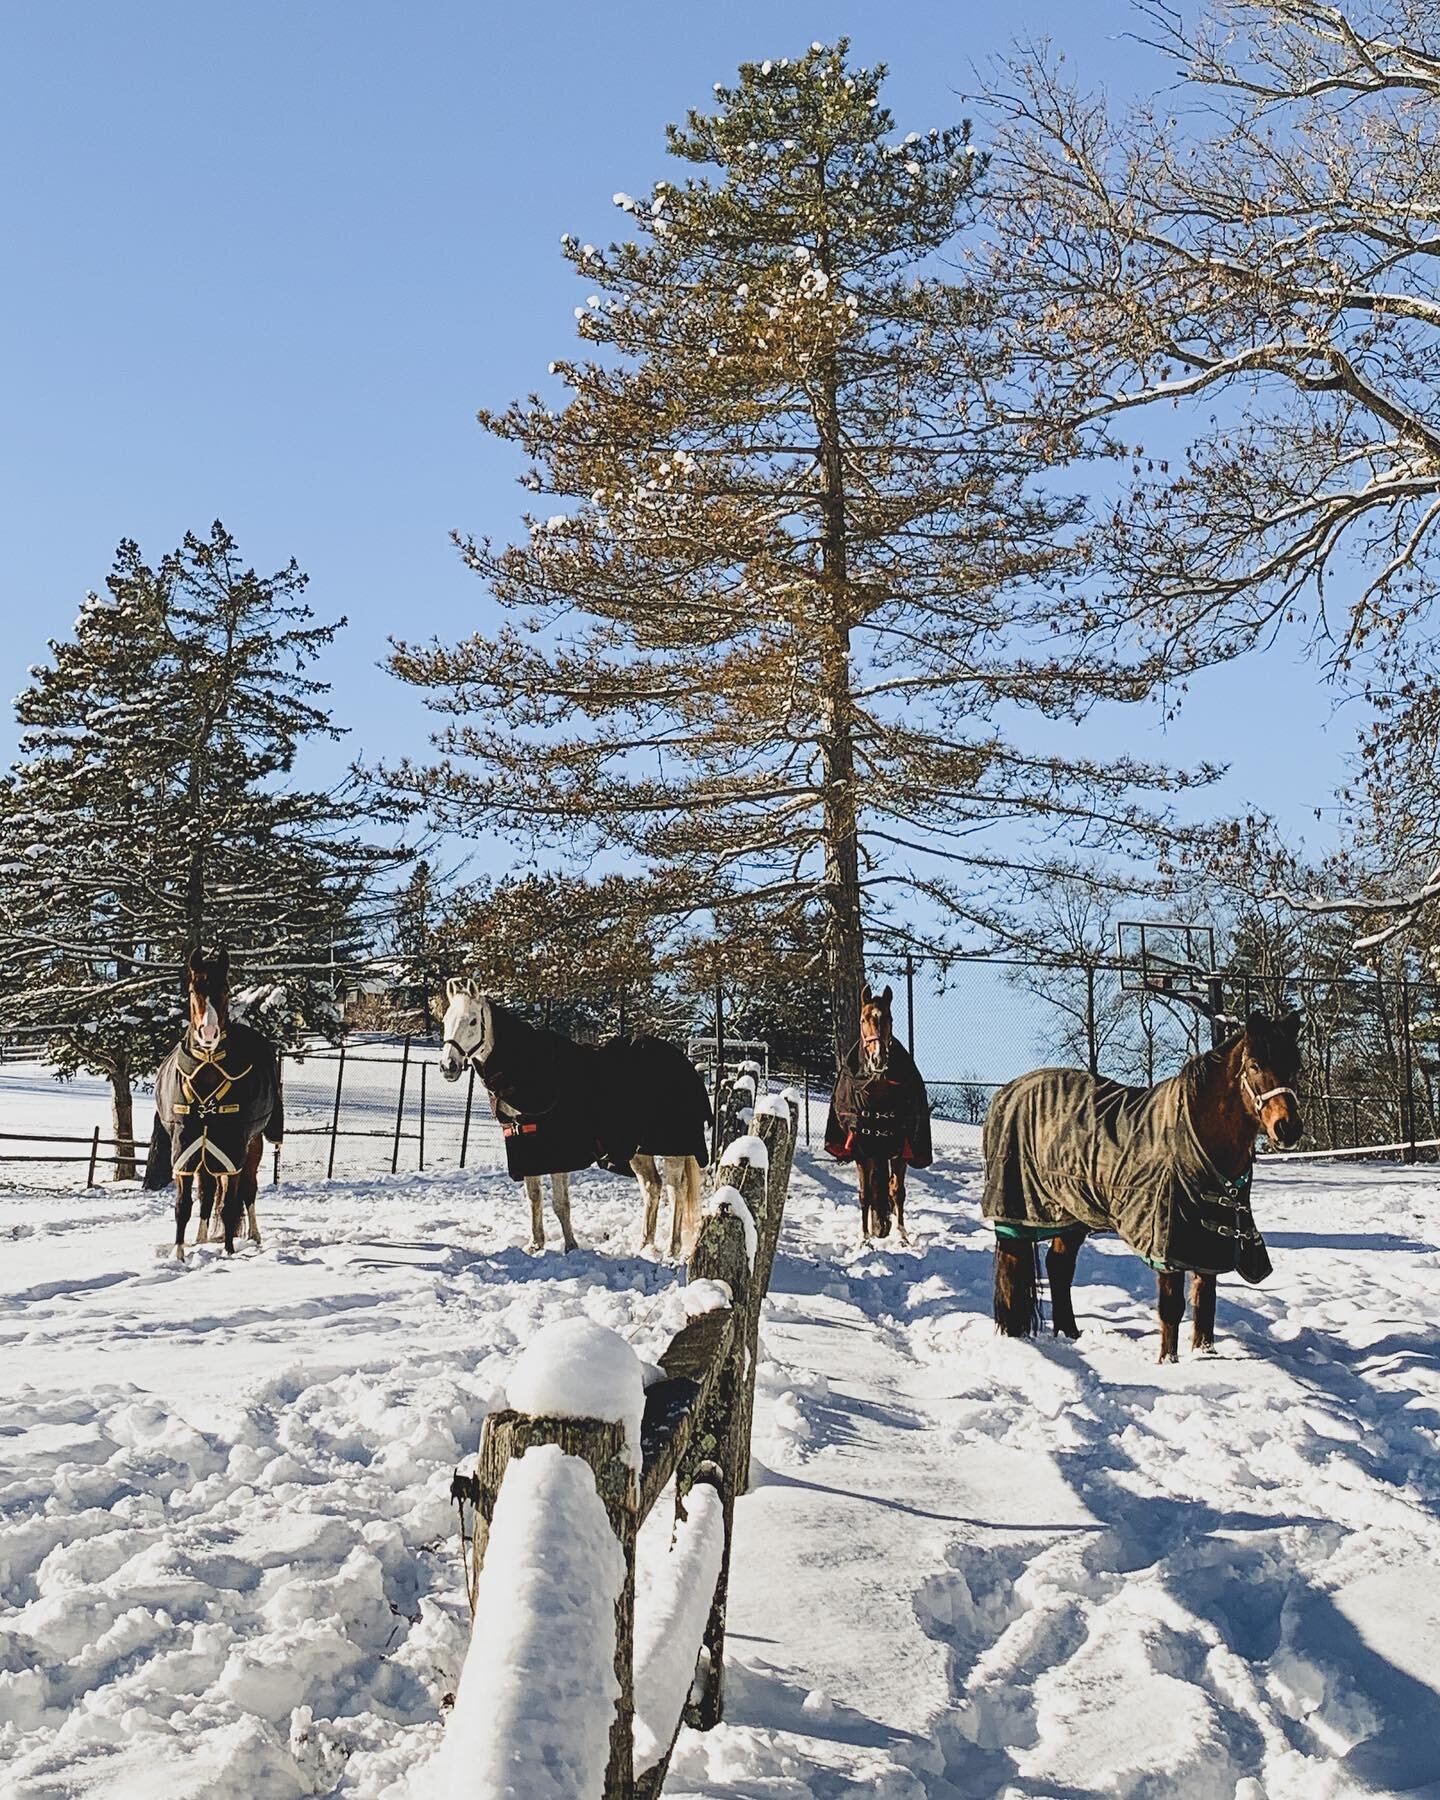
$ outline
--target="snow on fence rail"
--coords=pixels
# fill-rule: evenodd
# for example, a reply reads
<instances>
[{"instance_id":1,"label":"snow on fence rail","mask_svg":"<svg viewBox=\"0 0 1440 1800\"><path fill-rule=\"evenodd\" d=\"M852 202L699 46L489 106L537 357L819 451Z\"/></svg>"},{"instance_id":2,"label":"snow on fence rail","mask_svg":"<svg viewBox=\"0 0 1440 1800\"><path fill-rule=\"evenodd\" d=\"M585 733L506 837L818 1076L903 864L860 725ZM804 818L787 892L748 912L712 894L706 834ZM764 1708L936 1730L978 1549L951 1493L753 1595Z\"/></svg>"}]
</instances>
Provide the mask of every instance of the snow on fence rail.
<instances>
[{"instance_id":1,"label":"snow on fence rail","mask_svg":"<svg viewBox=\"0 0 1440 1800\"><path fill-rule=\"evenodd\" d=\"M509 1406L485 1418L475 1474L454 1477L474 1631L441 1758L444 1793L457 1799L504 1791L543 1770L566 1770L565 1792L608 1800L653 1800L661 1791L681 1724L708 1730L722 1719L725 1623L735 1500L748 1489L760 1309L773 1267L800 1119L795 1095L754 1097L746 1133L721 1153L688 1272L691 1317L660 1357L658 1372L641 1394L642 1367L623 1340L588 1321L564 1320L533 1339L510 1382ZM638 1530L673 1479L677 1525L669 1555L636 1616L635 1563ZM610 1534L597 1545L596 1522L603 1514Z\"/></svg>"}]
</instances>

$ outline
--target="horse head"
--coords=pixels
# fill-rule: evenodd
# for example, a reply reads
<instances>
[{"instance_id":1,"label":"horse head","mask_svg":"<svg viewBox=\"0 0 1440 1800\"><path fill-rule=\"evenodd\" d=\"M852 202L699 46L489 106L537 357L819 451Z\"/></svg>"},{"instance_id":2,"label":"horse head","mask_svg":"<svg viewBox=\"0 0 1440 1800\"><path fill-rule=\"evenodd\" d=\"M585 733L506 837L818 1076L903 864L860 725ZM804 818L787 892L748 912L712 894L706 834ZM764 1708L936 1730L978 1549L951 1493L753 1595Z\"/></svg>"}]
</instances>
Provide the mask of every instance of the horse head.
<instances>
[{"instance_id":1,"label":"horse head","mask_svg":"<svg viewBox=\"0 0 1440 1800\"><path fill-rule=\"evenodd\" d=\"M874 1070L882 1070L887 1066L893 1037L893 1023L891 1009L893 991L888 985L877 998L867 983L861 996L860 1041L862 1067Z\"/></svg>"},{"instance_id":2,"label":"horse head","mask_svg":"<svg viewBox=\"0 0 1440 1800\"><path fill-rule=\"evenodd\" d=\"M189 1022L193 1041L204 1051L212 1053L223 1039L228 1023L229 979L230 968L228 950L222 947L209 953L197 948L189 957L186 980Z\"/></svg>"},{"instance_id":3,"label":"horse head","mask_svg":"<svg viewBox=\"0 0 1440 1800\"><path fill-rule=\"evenodd\" d=\"M1274 1020L1262 1012L1252 1013L1247 1019L1240 1047L1239 1082L1241 1095L1247 1110L1275 1147L1286 1148L1297 1142L1304 1128L1295 1085L1301 1065L1299 1038L1303 1015L1293 1010Z\"/></svg>"},{"instance_id":4,"label":"horse head","mask_svg":"<svg viewBox=\"0 0 1440 1800\"><path fill-rule=\"evenodd\" d=\"M447 1007L442 1027L443 1042L439 1062L441 1073L449 1082L458 1080L468 1062L484 1063L494 1043L494 1021L491 1001L473 977L452 977L446 983Z\"/></svg>"}]
</instances>

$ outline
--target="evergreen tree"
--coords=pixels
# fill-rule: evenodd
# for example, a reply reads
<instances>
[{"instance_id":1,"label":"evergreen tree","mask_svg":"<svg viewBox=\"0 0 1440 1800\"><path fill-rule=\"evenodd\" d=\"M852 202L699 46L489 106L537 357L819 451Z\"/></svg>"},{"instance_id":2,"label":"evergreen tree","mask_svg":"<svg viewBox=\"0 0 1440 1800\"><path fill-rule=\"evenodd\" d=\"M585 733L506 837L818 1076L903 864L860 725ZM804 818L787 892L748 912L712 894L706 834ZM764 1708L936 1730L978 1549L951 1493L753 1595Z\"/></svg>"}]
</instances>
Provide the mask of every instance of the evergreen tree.
<instances>
[{"instance_id":1,"label":"evergreen tree","mask_svg":"<svg viewBox=\"0 0 1440 1800\"><path fill-rule=\"evenodd\" d=\"M363 946L362 897L367 877L387 859L357 835L368 813L355 794L315 792L284 783L306 738L339 735L322 703L327 688L305 672L340 626L314 626L299 599L307 580L293 564L268 578L242 566L231 537L217 521L207 539L192 536L152 569L133 542L121 543L105 596L88 596L70 641L57 643L17 702L21 752L0 797L0 1026L41 1027L61 1072L84 1068L110 1079L116 1139L132 1139L131 1087L174 1043L185 958L202 942L228 944L240 976L233 1002L264 1029L282 1038L333 1025L337 971Z\"/></svg>"},{"instance_id":2,"label":"evergreen tree","mask_svg":"<svg viewBox=\"0 0 1440 1800\"><path fill-rule=\"evenodd\" d=\"M1088 611L1064 589L1078 565L1077 509L1043 478L1078 440L1049 434L1024 401L1028 373L999 354L986 293L939 280L936 260L970 218L978 163L964 126L899 137L879 94L884 71L850 66L845 44L741 68L737 85L716 87L716 109L669 130L670 153L697 172L640 200L617 194L635 237L605 249L564 239L566 257L593 290L576 317L591 358L552 365L571 397L558 412L538 394L480 421L532 459L524 482L567 508L528 520L528 540L510 547L466 540L463 553L517 620L452 647L398 645L391 667L455 720L437 739L439 763L391 770L393 786L458 831L514 833L585 856L618 849L661 876L650 891L676 916L724 904L723 890L820 921L836 1051L853 1041L867 948L898 942L889 917L896 895L935 911L939 934L986 924L986 890L1043 874L1056 831L1077 828L1091 850L1116 848L1155 828L1137 795L1172 779L1159 769L1017 747L1000 725L1021 705L1074 721L1099 699L1139 699L1149 691L1150 665L1087 641Z\"/></svg>"},{"instance_id":3,"label":"evergreen tree","mask_svg":"<svg viewBox=\"0 0 1440 1800\"><path fill-rule=\"evenodd\" d=\"M429 861L421 857L397 898L390 936L392 949L398 961L397 976L409 1005L418 1016L419 1028L427 1038L433 1036L444 1011L444 980L454 969L456 957L446 928L445 913L446 900Z\"/></svg>"}]
</instances>

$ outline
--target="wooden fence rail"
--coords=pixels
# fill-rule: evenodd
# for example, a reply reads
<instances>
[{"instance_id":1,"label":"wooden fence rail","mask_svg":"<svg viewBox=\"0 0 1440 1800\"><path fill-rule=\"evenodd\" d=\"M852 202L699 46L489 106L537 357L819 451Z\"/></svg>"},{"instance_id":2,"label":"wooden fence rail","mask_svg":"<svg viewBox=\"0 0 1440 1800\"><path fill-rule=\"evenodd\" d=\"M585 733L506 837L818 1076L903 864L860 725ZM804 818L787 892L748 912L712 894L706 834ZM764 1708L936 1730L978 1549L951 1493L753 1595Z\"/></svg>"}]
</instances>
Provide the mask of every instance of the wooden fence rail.
<instances>
[{"instance_id":1,"label":"wooden fence rail","mask_svg":"<svg viewBox=\"0 0 1440 1800\"><path fill-rule=\"evenodd\" d=\"M617 1692L602 1800L653 1800L660 1794L681 1723L705 1731L721 1721L724 1703L724 1642L735 1501L748 1489L760 1312L773 1267L793 1162L800 1113L793 1100L757 1099L751 1091L746 1130L723 1150L712 1174L705 1214L688 1269L688 1281L722 1283L729 1300L692 1316L658 1359L664 1377L646 1388L638 1474L627 1461L624 1426L593 1419L540 1417L502 1409L485 1419L475 1475L455 1477L451 1494L459 1506L472 1616L483 1603L481 1577L491 1522L509 1465L533 1447L552 1444L588 1463L624 1561L624 1578L615 1608L614 1670ZM680 1652L695 1672L688 1696L649 1744L644 1767L636 1769L635 1550L638 1530L673 1478L677 1529L688 1519L687 1502L702 1484L714 1490L720 1507L723 1533L718 1573L700 1639Z\"/></svg>"}]
</instances>

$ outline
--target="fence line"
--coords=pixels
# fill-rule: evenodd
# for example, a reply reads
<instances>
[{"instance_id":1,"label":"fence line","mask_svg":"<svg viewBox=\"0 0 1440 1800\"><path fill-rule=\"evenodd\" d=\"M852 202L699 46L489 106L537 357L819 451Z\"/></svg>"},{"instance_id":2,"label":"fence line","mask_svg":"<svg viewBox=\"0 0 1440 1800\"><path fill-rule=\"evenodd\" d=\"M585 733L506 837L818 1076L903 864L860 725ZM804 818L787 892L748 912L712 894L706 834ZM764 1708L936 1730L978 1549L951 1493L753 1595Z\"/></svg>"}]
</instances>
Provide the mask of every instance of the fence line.
<instances>
[{"instance_id":1,"label":"fence line","mask_svg":"<svg viewBox=\"0 0 1440 1800\"><path fill-rule=\"evenodd\" d=\"M729 1301L693 1316L658 1359L665 1376L646 1389L638 1475L627 1463L623 1427L597 1420L535 1416L503 1409L485 1419L475 1475L454 1478L472 1617L480 1601L489 1532L509 1469L532 1448L555 1445L589 1465L622 1557L624 1573L616 1603L613 1680L617 1689L601 1800L653 1800L661 1791L682 1722L707 1731L724 1716L724 1644L735 1501L748 1490L760 1310L773 1267L800 1121L798 1100L759 1105L752 1085L749 1130L721 1154L713 1174L709 1205L688 1265L688 1280L721 1283ZM638 1529L673 1479L678 1529L689 1530L687 1510L700 1511L696 1490L711 1490L707 1518L719 1509L720 1546L713 1588L688 1594L691 1637L659 1645L658 1657L679 1663L685 1680L667 1683L663 1711L648 1711L639 1740L634 1727L638 1675L656 1708L649 1664L636 1671L635 1552ZM449 1732L488 1742L498 1713L481 1665L478 1691L463 1681ZM611 1669L589 1671L595 1690L608 1691ZM738 1110L744 1090L733 1083L725 1104ZM450 1791L468 1791L460 1768ZM502 1764L508 1754L502 1741L494 1752Z\"/></svg>"}]
</instances>

